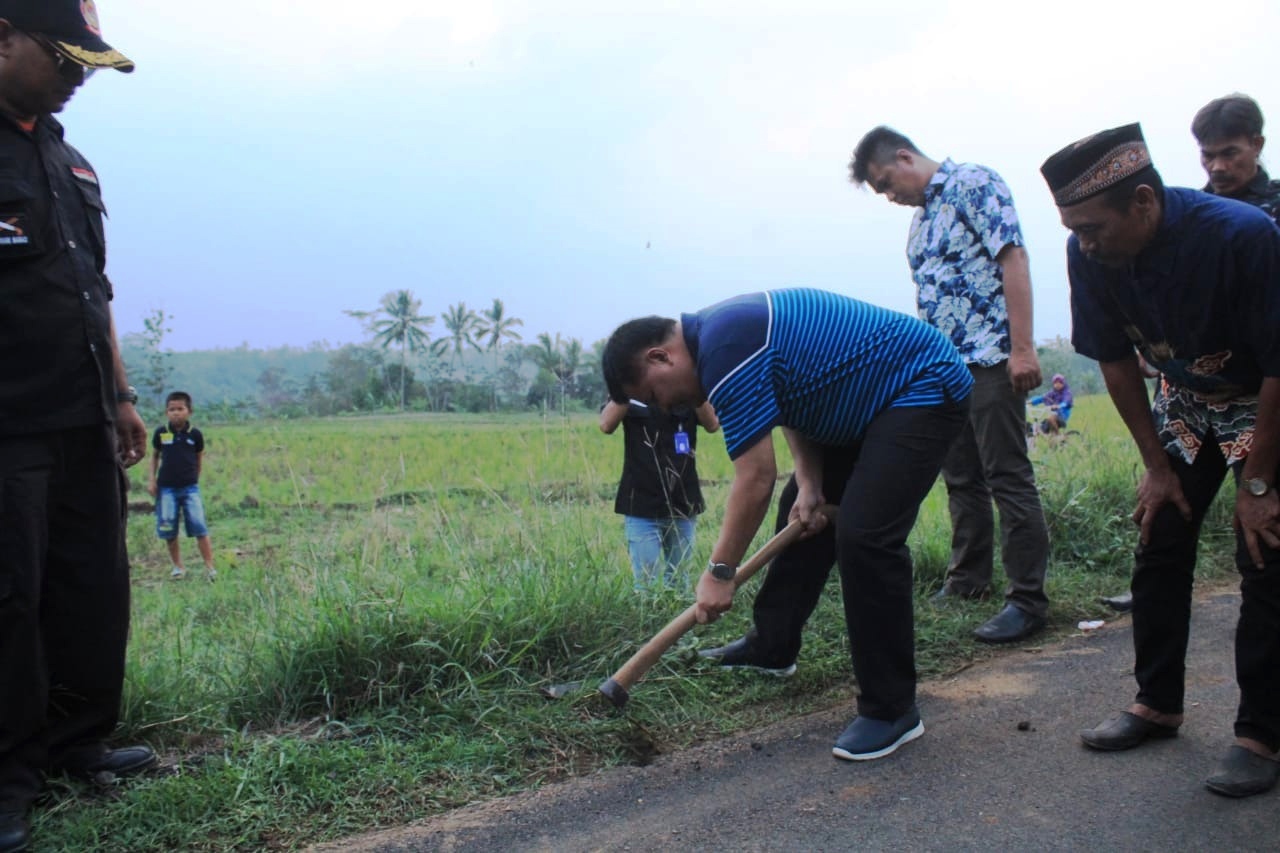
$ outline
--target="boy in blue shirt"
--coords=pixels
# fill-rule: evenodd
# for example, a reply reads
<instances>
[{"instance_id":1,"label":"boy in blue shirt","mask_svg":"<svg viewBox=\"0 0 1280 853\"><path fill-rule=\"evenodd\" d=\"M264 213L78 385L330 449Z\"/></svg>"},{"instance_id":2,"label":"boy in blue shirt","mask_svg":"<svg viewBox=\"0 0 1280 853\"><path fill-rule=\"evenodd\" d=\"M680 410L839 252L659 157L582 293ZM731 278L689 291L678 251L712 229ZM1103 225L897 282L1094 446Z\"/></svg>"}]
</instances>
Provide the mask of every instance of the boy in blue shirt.
<instances>
[{"instance_id":1,"label":"boy in blue shirt","mask_svg":"<svg viewBox=\"0 0 1280 853\"><path fill-rule=\"evenodd\" d=\"M182 516L187 536L196 538L199 551L205 565L205 578L212 581L216 576L210 540L198 484L204 448L202 431L191 426L192 399L186 392L176 391L168 395L166 402L167 424L156 429L152 439L153 453L148 491L155 499L157 537L166 542L172 563L171 578L178 579L185 577L178 539L178 517Z\"/></svg>"},{"instance_id":2,"label":"boy in blue shirt","mask_svg":"<svg viewBox=\"0 0 1280 853\"><path fill-rule=\"evenodd\" d=\"M618 328L607 342L601 364L612 400L634 400L664 408L713 404L735 469L723 522L708 568L697 582L695 613L698 623L712 622L732 606L735 571L767 513L777 476L772 431L782 427L796 470L779 503L777 527L797 519L807 534L776 557L765 581L781 589L778 611L765 614L780 623L779 636L795 636L816 604L832 565L839 564L853 666L859 686L858 715L835 742L834 756L854 760L881 758L924 733L916 700L911 554L905 542L950 446L966 422L972 378L958 352L940 332L917 319L836 294L813 290L782 290L738 296L677 320L658 317L636 319ZM837 504L840 512L832 526L818 510L825 503Z\"/></svg>"}]
</instances>

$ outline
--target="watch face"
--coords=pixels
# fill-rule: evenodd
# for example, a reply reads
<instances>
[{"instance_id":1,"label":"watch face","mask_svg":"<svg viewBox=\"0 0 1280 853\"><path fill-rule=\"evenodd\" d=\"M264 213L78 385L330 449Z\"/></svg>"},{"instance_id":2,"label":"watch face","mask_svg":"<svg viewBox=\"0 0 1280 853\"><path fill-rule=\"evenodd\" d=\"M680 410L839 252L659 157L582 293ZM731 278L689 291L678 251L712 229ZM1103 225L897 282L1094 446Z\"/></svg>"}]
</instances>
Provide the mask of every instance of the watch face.
<instances>
[{"instance_id":1,"label":"watch face","mask_svg":"<svg viewBox=\"0 0 1280 853\"><path fill-rule=\"evenodd\" d=\"M711 563L708 567L708 571L716 578L720 580L732 580L737 572L734 568L724 563Z\"/></svg>"},{"instance_id":2,"label":"watch face","mask_svg":"<svg viewBox=\"0 0 1280 853\"><path fill-rule=\"evenodd\" d=\"M1256 478L1243 481L1246 488L1253 496L1261 496L1266 494L1269 489L1268 483L1261 479Z\"/></svg>"}]
</instances>

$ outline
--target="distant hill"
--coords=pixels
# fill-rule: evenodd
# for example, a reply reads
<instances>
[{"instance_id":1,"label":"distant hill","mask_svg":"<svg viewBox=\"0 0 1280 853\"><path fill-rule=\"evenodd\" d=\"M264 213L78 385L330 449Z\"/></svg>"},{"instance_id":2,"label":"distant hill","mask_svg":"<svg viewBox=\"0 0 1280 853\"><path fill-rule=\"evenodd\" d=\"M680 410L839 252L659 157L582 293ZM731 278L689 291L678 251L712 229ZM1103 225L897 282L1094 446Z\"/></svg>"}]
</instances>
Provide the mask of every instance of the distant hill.
<instances>
[{"instance_id":1,"label":"distant hill","mask_svg":"<svg viewBox=\"0 0 1280 853\"><path fill-rule=\"evenodd\" d=\"M169 353L169 362L172 367L171 390L184 390L191 394L197 405L258 398L260 388L258 380L267 369L276 368L281 370L285 379L304 384L314 375L321 374L327 369L333 350L322 344L314 344L307 348L285 347L261 350L248 348L246 344L233 349L219 349ZM145 355L136 338L127 335L122 344L122 354L132 377L144 374Z\"/></svg>"},{"instance_id":2,"label":"distant hill","mask_svg":"<svg viewBox=\"0 0 1280 853\"><path fill-rule=\"evenodd\" d=\"M268 370L278 370L280 384L303 388L314 377L322 386L334 356L350 345L334 346L321 342L304 347L285 346L267 349L250 349L247 344L238 347L165 353L172 371L167 390L184 390L191 394L197 407L258 400L264 391L259 381ZM455 360L452 353L436 359L447 375L455 372L460 376L485 373L495 368L494 353L467 350ZM131 377L140 386L148 372L145 344L140 335L130 334L121 341L122 354ZM393 349L379 352L388 365L398 363L399 353ZM537 370L531 363L520 364L519 372L528 382ZM423 369L421 361L411 360L409 366L421 377ZM160 408L161 400L148 401L155 408Z\"/></svg>"}]
</instances>

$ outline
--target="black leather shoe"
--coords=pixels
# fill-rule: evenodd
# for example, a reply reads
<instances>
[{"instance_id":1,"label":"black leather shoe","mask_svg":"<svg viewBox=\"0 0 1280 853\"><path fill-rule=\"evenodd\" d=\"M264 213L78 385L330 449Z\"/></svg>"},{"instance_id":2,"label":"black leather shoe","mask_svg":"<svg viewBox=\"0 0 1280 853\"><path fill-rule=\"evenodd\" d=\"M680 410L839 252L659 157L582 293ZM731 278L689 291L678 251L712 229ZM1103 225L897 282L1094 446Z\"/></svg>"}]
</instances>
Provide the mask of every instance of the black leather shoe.
<instances>
[{"instance_id":1,"label":"black leather shoe","mask_svg":"<svg viewBox=\"0 0 1280 853\"><path fill-rule=\"evenodd\" d=\"M28 849L30 841L30 833L24 812L0 811L0 853L17 853Z\"/></svg>"},{"instance_id":2,"label":"black leather shoe","mask_svg":"<svg viewBox=\"0 0 1280 853\"><path fill-rule=\"evenodd\" d=\"M142 771L155 765L158 759L154 752L147 746L131 746L113 750L97 751L89 751L79 754L73 753L60 759L53 767L54 771L70 776L91 779L105 772L116 777L125 777Z\"/></svg>"},{"instance_id":3,"label":"black leather shoe","mask_svg":"<svg viewBox=\"0 0 1280 853\"><path fill-rule=\"evenodd\" d=\"M1139 745L1148 739L1172 738L1178 735L1178 727L1154 722L1143 717L1124 711L1093 728L1079 732L1082 742L1090 748L1105 751L1117 751L1130 749Z\"/></svg>"},{"instance_id":4,"label":"black leather shoe","mask_svg":"<svg viewBox=\"0 0 1280 853\"><path fill-rule=\"evenodd\" d=\"M1232 745L1214 774L1204 782L1210 791L1226 796L1239 798L1266 792L1275 786L1280 776L1280 763L1257 754L1240 745Z\"/></svg>"},{"instance_id":5,"label":"black leather shoe","mask_svg":"<svg viewBox=\"0 0 1280 853\"><path fill-rule=\"evenodd\" d=\"M1133 607L1132 592L1127 591L1119 595L1107 597L1101 597L1099 601L1114 610L1121 613L1131 612Z\"/></svg>"},{"instance_id":6,"label":"black leather shoe","mask_svg":"<svg viewBox=\"0 0 1280 853\"><path fill-rule=\"evenodd\" d=\"M1030 637L1045 628L1046 621L1044 617L1035 616L1026 612L1012 604L1006 604L1001 611L973 632L974 637L981 642L995 644L1011 643Z\"/></svg>"}]
</instances>

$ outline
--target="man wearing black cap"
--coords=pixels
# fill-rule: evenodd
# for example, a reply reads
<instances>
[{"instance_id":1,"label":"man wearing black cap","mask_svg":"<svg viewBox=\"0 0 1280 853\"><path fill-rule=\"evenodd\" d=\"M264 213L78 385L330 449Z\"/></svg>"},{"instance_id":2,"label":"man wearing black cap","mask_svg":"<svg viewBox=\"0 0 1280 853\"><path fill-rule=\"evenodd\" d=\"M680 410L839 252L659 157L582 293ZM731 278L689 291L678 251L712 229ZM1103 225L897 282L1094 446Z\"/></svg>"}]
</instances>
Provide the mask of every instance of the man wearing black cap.
<instances>
[{"instance_id":1,"label":"man wearing black cap","mask_svg":"<svg viewBox=\"0 0 1280 853\"><path fill-rule=\"evenodd\" d=\"M95 170L63 137L63 127L53 118L96 68L133 69L133 63L102 40L93 0L0 0L0 852L23 850L30 843L26 815L46 771L77 775L128 774L155 763L154 752L143 746L109 751L104 742L118 721L129 616L128 562L123 539L122 468L144 457L147 437L119 354L110 307L111 285L105 275L104 207Z\"/></svg>"},{"instance_id":2,"label":"man wearing black cap","mask_svg":"<svg viewBox=\"0 0 1280 853\"><path fill-rule=\"evenodd\" d=\"M1123 751L1153 738L1174 737L1184 718L1184 670L1194 569L1201 523L1229 469L1238 483L1235 513L1242 605L1236 640L1236 672L1241 698L1234 726L1236 741L1206 785L1216 793L1239 798L1271 789L1280 775L1280 502L1276 490L1280 460L1280 300L1280 228L1256 207L1189 189L1165 188L1152 163L1139 126L1134 124L1087 137L1050 157L1041 168L1070 235L1067 246L1075 350L1099 361L1109 393L1138 448L1144 464L1133 519L1141 527L1132 582L1137 697L1126 711L1080 734L1087 747ZM1163 374L1163 393L1150 405L1137 354Z\"/></svg>"}]
</instances>

